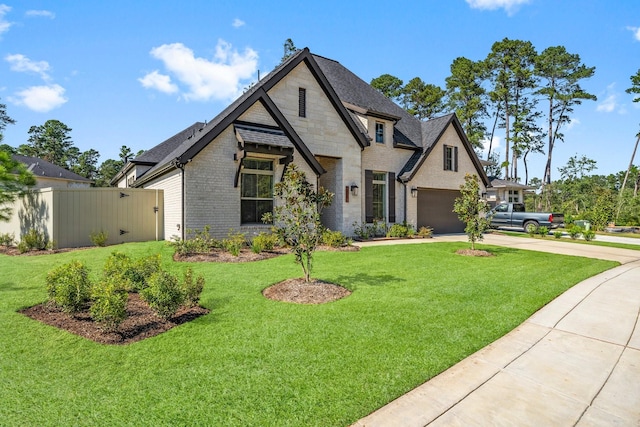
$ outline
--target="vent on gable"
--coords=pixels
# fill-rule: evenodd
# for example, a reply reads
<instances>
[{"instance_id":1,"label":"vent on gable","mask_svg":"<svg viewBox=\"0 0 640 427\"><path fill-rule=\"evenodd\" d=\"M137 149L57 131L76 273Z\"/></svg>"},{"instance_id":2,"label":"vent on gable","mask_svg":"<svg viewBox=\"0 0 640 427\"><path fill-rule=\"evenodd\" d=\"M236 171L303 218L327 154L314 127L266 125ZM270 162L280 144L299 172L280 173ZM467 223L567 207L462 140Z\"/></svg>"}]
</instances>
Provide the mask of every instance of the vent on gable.
<instances>
[{"instance_id":1,"label":"vent on gable","mask_svg":"<svg viewBox=\"0 0 640 427\"><path fill-rule=\"evenodd\" d=\"M299 117L306 117L306 89L304 88L299 88Z\"/></svg>"}]
</instances>

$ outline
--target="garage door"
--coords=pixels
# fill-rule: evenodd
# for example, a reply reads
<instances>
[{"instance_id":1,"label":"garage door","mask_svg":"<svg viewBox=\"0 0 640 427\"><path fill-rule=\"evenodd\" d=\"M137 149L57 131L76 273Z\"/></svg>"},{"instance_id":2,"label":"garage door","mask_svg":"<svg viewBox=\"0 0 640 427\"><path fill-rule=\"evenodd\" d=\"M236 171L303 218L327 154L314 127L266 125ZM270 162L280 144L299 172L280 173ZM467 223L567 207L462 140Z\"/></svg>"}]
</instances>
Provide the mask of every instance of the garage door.
<instances>
[{"instance_id":1,"label":"garage door","mask_svg":"<svg viewBox=\"0 0 640 427\"><path fill-rule=\"evenodd\" d=\"M465 224L459 220L456 213L452 212L455 199L461 196L460 192L455 190L423 189L418 189L418 203L417 208L418 228L422 226L428 226L433 228L433 232L438 234L447 233L460 233L464 232Z\"/></svg>"}]
</instances>

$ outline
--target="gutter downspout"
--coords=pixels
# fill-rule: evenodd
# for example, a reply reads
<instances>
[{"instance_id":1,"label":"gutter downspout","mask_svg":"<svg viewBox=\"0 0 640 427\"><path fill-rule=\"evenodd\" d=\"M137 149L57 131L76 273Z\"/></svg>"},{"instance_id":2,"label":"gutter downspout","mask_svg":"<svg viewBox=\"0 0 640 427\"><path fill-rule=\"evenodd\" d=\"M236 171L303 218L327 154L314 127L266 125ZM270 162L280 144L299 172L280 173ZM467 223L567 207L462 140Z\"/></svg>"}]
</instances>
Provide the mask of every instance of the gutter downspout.
<instances>
[{"instance_id":1,"label":"gutter downspout","mask_svg":"<svg viewBox=\"0 0 640 427\"><path fill-rule=\"evenodd\" d=\"M177 158L172 162L175 167L181 170L181 227L180 231L181 235L181 240L185 240L185 187L184 164L180 162L178 158Z\"/></svg>"},{"instance_id":2,"label":"gutter downspout","mask_svg":"<svg viewBox=\"0 0 640 427\"><path fill-rule=\"evenodd\" d=\"M403 202L404 206L404 222L406 225L407 221L407 186L406 182L401 181L402 184L404 188L404 198Z\"/></svg>"}]
</instances>

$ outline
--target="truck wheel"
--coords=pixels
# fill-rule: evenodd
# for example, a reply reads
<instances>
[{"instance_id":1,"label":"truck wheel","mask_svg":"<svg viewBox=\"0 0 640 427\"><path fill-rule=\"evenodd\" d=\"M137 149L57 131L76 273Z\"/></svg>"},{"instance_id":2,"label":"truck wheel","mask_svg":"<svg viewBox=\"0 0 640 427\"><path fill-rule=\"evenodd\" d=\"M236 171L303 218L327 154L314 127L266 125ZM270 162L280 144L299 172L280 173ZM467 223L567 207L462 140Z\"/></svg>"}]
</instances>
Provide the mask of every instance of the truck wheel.
<instances>
[{"instance_id":1,"label":"truck wheel","mask_svg":"<svg viewBox=\"0 0 640 427\"><path fill-rule=\"evenodd\" d=\"M534 233L537 231L538 227L538 223L534 221L527 221L526 223L525 221L523 228L526 233Z\"/></svg>"}]
</instances>

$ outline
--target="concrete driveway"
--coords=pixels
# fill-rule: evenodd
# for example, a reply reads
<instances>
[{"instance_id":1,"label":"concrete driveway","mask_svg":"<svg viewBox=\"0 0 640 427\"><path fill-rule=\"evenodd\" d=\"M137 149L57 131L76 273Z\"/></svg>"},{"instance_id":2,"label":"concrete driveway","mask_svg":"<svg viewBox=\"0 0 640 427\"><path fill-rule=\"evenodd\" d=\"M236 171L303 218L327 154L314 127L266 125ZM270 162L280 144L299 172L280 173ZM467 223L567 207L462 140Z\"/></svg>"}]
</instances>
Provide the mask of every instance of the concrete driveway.
<instances>
[{"instance_id":1,"label":"concrete driveway","mask_svg":"<svg viewBox=\"0 0 640 427\"><path fill-rule=\"evenodd\" d=\"M544 307L513 331L410 392L357 422L355 426L558 426L640 426L640 251L591 246L549 239L520 238L491 234L485 236L483 243L531 250L619 261L622 265L581 282ZM421 242L467 241L464 235L450 235L427 239Z\"/></svg>"}]
</instances>

